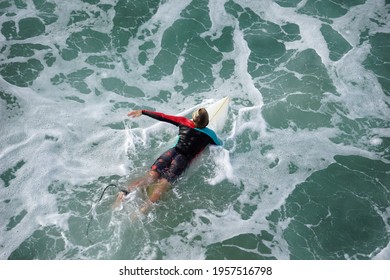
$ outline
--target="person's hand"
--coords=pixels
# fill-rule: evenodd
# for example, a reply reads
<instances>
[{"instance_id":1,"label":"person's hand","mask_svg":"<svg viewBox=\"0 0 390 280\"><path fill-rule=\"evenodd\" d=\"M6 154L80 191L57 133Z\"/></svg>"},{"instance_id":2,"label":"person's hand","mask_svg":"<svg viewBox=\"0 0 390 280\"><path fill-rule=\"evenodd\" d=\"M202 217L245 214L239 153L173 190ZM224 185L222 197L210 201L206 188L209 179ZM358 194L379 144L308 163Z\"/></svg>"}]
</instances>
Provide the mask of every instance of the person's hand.
<instances>
[{"instance_id":1,"label":"person's hand","mask_svg":"<svg viewBox=\"0 0 390 280\"><path fill-rule=\"evenodd\" d=\"M128 116L133 118L138 117L142 115L142 110L137 110L130 112L127 114Z\"/></svg>"}]
</instances>

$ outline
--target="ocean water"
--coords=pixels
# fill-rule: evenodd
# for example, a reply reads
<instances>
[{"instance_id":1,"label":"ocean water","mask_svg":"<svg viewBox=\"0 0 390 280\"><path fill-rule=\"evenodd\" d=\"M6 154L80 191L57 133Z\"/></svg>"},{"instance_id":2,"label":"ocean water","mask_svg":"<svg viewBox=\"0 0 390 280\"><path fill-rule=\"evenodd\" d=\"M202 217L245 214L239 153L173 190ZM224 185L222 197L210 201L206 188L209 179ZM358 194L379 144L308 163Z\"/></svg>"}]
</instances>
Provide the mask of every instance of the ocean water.
<instances>
[{"instance_id":1,"label":"ocean water","mask_svg":"<svg viewBox=\"0 0 390 280\"><path fill-rule=\"evenodd\" d=\"M0 259L357 259L390 259L390 0L90 0L0 0ZM110 186L99 201L105 186L113 184L123 187L146 172L156 157L175 142L176 128L145 117L129 120L126 115L128 111L141 108L189 116L193 109L210 103L225 96L231 97L228 120L219 135L225 143L223 148L209 147L193 164L186 174L144 218L133 214L146 197L142 191L132 193L119 211L112 211L111 206L118 189Z\"/></svg>"}]
</instances>

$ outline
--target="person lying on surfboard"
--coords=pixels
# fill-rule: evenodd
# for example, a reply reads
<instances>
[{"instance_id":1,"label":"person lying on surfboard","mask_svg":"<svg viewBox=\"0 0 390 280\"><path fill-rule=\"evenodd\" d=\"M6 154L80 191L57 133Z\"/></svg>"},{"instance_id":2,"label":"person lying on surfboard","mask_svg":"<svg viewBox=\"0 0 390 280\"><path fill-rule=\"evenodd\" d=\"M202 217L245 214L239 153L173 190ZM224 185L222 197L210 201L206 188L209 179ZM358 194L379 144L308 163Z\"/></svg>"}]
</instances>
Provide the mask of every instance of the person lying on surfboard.
<instances>
[{"instance_id":1,"label":"person lying on surfboard","mask_svg":"<svg viewBox=\"0 0 390 280\"><path fill-rule=\"evenodd\" d=\"M217 136L215 132L207 127L209 120L208 112L205 108L201 108L193 112L192 119L188 119L184 117L167 115L162 113L146 110L136 110L128 113L128 116L133 118L145 115L157 120L169 123L179 127L178 140L177 144L172 148L163 153L154 163L149 171L145 176L129 185L127 189L120 192L113 206L114 208L118 207L129 192L137 188L141 188L152 187L152 191L147 202L140 208L141 213L146 213L153 203L157 202L161 197L186 169L190 163L204 148L210 144L215 145L222 145L222 141Z\"/></svg>"}]
</instances>

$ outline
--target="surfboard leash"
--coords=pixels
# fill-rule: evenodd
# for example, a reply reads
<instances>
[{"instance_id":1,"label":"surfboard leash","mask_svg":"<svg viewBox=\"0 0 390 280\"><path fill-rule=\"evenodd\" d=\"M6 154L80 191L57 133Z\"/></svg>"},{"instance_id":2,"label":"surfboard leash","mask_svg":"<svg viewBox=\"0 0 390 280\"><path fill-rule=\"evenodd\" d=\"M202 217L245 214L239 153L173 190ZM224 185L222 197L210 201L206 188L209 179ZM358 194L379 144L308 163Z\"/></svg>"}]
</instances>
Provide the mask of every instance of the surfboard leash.
<instances>
[{"instance_id":1,"label":"surfboard leash","mask_svg":"<svg viewBox=\"0 0 390 280\"><path fill-rule=\"evenodd\" d=\"M89 236L89 229L92 221L94 217L92 209L93 210L95 208L102 199L106 191L109 187L119 187L115 184L108 184L103 190L98 200L94 206L92 206L90 211L91 213L89 221L87 226L86 235L87 238L92 245L93 242L89 239L88 234ZM120 190L120 191L125 193L125 195L128 195L130 193L126 190Z\"/></svg>"}]
</instances>

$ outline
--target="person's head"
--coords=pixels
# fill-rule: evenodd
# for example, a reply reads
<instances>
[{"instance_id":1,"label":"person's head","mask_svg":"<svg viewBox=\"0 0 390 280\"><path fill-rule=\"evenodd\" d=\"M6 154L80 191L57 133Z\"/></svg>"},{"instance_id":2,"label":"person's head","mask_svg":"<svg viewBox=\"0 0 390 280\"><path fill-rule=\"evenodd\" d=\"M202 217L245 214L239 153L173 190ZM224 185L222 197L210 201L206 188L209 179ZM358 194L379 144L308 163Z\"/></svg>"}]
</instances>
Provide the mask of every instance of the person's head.
<instances>
[{"instance_id":1,"label":"person's head","mask_svg":"<svg viewBox=\"0 0 390 280\"><path fill-rule=\"evenodd\" d=\"M195 124L197 128L205 128L209 123L209 116L207 111L205 108L201 108L195 111L194 110L192 117Z\"/></svg>"}]
</instances>

